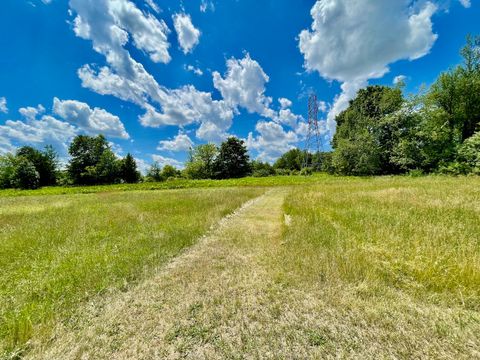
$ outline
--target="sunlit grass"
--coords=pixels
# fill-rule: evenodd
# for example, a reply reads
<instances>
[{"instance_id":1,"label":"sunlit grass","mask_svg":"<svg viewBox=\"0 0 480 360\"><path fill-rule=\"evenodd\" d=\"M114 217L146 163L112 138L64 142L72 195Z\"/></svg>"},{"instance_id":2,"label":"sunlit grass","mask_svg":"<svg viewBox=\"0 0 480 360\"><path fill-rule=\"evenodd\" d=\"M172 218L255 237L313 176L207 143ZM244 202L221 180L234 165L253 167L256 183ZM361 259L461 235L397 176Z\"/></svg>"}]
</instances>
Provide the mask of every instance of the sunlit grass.
<instances>
[{"instance_id":1,"label":"sunlit grass","mask_svg":"<svg viewBox=\"0 0 480 360\"><path fill-rule=\"evenodd\" d=\"M85 195L15 197L4 197L0 199L0 357L17 349L21 350L32 337L46 337L56 321L75 322L75 311L78 306L99 294L114 289L126 288L133 282L142 278L192 244L217 221L241 205L245 201L262 193L262 188L242 188L182 190L119 193L107 192Z\"/></svg>"},{"instance_id":2,"label":"sunlit grass","mask_svg":"<svg viewBox=\"0 0 480 360\"><path fill-rule=\"evenodd\" d=\"M461 304L473 309L480 310L480 178L376 178L360 181L329 183L294 190L287 198L285 206L286 213L291 216L291 225L285 228L285 259L289 261L285 266L285 273L293 281L332 284L362 284L370 289L395 288L424 299L429 298L444 302Z\"/></svg>"},{"instance_id":3,"label":"sunlit grass","mask_svg":"<svg viewBox=\"0 0 480 360\"><path fill-rule=\"evenodd\" d=\"M67 194L83 194L103 192L138 191L176 189L201 188L236 187L259 187L282 186L289 186L316 183L320 181L331 181L336 178L323 174L316 174L313 176L279 176L260 178L254 177L250 177L238 179L216 180L197 180L175 179L163 182L153 183L125 184L109 185L87 186L51 187L47 187L36 190L22 190L12 189L0 190L0 197L19 196L56 195Z\"/></svg>"}]
</instances>

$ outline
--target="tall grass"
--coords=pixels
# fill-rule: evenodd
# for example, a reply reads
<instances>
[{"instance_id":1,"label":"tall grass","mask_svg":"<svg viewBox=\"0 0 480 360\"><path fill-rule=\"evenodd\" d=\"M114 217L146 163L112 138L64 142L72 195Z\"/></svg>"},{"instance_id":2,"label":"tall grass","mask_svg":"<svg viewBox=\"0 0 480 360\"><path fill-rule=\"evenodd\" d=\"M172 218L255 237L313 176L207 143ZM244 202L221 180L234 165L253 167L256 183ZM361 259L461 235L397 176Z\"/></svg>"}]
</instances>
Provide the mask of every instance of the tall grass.
<instances>
[{"instance_id":1,"label":"tall grass","mask_svg":"<svg viewBox=\"0 0 480 360\"><path fill-rule=\"evenodd\" d=\"M0 190L0 197L23 196L55 195L74 194L87 194L103 192L138 191L175 189L206 188L233 187L260 187L301 185L315 183L322 181L332 181L336 178L323 174L316 174L313 176L276 176L260 178L254 177L249 177L237 179L215 180L197 180L175 179L163 182L151 183L127 184L85 186L47 187L35 190L26 190L12 189Z\"/></svg>"},{"instance_id":2,"label":"tall grass","mask_svg":"<svg viewBox=\"0 0 480 360\"><path fill-rule=\"evenodd\" d=\"M252 188L227 188L229 189L181 190L154 192L103 193L87 195L75 195L40 197L0 197L0 357L16 352L20 353L32 337L46 338L57 320L75 323L75 311L79 305L108 290L125 288L148 272L164 263L190 245L218 220L238 207L245 201L262 193L262 189Z\"/></svg>"},{"instance_id":3,"label":"tall grass","mask_svg":"<svg viewBox=\"0 0 480 360\"><path fill-rule=\"evenodd\" d=\"M460 304L472 310L480 310L480 178L428 178L377 178L345 182L327 183L294 190L288 197L285 204L285 211L291 218L291 225L285 227L285 245L282 251L282 273L285 281L307 284L324 284L340 286L344 284L361 284L373 292L388 288L394 288L418 298L445 303Z\"/></svg>"}]
</instances>

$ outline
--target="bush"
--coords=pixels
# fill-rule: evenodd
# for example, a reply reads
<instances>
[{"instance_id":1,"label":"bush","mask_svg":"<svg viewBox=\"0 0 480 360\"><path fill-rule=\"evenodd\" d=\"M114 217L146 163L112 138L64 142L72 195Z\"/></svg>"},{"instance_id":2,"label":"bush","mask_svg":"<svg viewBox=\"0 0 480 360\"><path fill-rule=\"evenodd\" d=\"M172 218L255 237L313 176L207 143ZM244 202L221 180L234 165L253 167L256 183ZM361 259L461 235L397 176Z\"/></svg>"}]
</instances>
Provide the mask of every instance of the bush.
<instances>
[{"instance_id":1,"label":"bush","mask_svg":"<svg viewBox=\"0 0 480 360\"><path fill-rule=\"evenodd\" d=\"M15 167L14 174L14 187L22 189L35 189L39 187L40 181L40 177L33 163L26 159L20 157Z\"/></svg>"},{"instance_id":2,"label":"bush","mask_svg":"<svg viewBox=\"0 0 480 360\"><path fill-rule=\"evenodd\" d=\"M305 176L312 176L313 174L313 169L310 167L305 167L307 168L303 168L300 172L300 175Z\"/></svg>"}]
</instances>

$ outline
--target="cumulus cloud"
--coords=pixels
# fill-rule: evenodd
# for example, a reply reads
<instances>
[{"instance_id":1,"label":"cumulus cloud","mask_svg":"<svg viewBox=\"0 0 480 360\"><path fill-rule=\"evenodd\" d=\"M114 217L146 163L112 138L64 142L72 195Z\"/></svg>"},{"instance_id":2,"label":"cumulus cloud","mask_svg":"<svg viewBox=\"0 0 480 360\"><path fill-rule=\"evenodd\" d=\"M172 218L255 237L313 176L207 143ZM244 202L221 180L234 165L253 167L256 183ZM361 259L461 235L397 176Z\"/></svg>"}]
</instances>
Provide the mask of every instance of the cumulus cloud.
<instances>
[{"instance_id":1,"label":"cumulus cloud","mask_svg":"<svg viewBox=\"0 0 480 360\"><path fill-rule=\"evenodd\" d=\"M30 111L36 108L23 108L29 111L23 112L26 120L7 120L4 125L0 125L0 151L13 151L17 146L24 145L35 145L39 146L43 145L50 144L59 150L61 154L66 154L67 147L67 143L72 140L78 131L74 126L66 122L58 120L51 116L45 115L39 118L32 117L33 111Z\"/></svg>"},{"instance_id":2,"label":"cumulus cloud","mask_svg":"<svg viewBox=\"0 0 480 360\"><path fill-rule=\"evenodd\" d=\"M101 133L108 137L114 137L124 139L129 139L130 137L119 117L112 114L103 109L97 108L91 108L88 104L74 100L60 100L54 97L53 110L54 113L64 120L77 126L86 132L96 134Z\"/></svg>"},{"instance_id":3,"label":"cumulus cloud","mask_svg":"<svg viewBox=\"0 0 480 360\"><path fill-rule=\"evenodd\" d=\"M166 140L160 141L157 150L164 151L170 151L174 152L189 151L194 145L193 141L191 140L189 136L185 134L180 132L174 139L170 140Z\"/></svg>"},{"instance_id":4,"label":"cumulus cloud","mask_svg":"<svg viewBox=\"0 0 480 360\"><path fill-rule=\"evenodd\" d=\"M232 109L223 101L213 100L211 93L198 91L196 88L190 85L174 90L170 90L166 95L162 102L162 108L163 112L158 112L153 106L147 106L147 112L139 119L144 126L157 127L168 125L183 126L199 122L200 126L197 132L197 137L204 140L213 141L224 138L227 130L231 127L234 114Z\"/></svg>"},{"instance_id":5,"label":"cumulus cloud","mask_svg":"<svg viewBox=\"0 0 480 360\"><path fill-rule=\"evenodd\" d=\"M459 0L463 7L464 6L466 8L470 8L471 6L471 0Z\"/></svg>"},{"instance_id":6,"label":"cumulus cloud","mask_svg":"<svg viewBox=\"0 0 480 360\"><path fill-rule=\"evenodd\" d=\"M213 73L214 87L219 90L224 100L231 106L235 108L242 107L246 109L251 113L256 113L269 118L275 117L274 111L270 109L272 98L265 95L265 85L269 82L269 78L257 61L251 59L250 55L246 54L244 58L240 60L234 58L227 60L227 72L223 78L218 71Z\"/></svg>"},{"instance_id":7,"label":"cumulus cloud","mask_svg":"<svg viewBox=\"0 0 480 360\"><path fill-rule=\"evenodd\" d=\"M176 31L179 44L184 53L187 54L193 51L193 50L198 44L201 33L193 24L190 15L182 13L173 15L174 27Z\"/></svg>"},{"instance_id":8,"label":"cumulus cloud","mask_svg":"<svg viewBox=\"0 0 480 360\"><path fill-rule=\"evenodd\" d=\"M8 113L7 101L5 97L0 97L0 112L7 113Z\"/></svg>"},{"instance_id":9,"label":"cumulus cloud","mask_svg":"<svg viewBox=\"0 0 480 360\"><path fill-rule=\"evenodd\" d=\"M170 31L164 21L160 21L152 15L141 11L134 3L128 0L70 0L70 7L77 15L74 21L74 30L77 36L86 39L91 40L96 51L106 56L109 62L124 70L128 70L129 64L128 53L124 48L131 35L135 47L149 55L150 59L155 62L168 63L171 59L168 50L169 46L168 35Z\"/></svg>"},{"instance_id":10,"label":"cumulus cloud","mask_svg":"<svg viewBox=\"0 0 480 360\"><path fill-rule=\"evenodd\" d=\"M288 100L290 99L284 98L279 98L279 102L281 106L281 109L285 109L291 107L292 105L292 101Z\"/></svg>"},{"instance_id":11,"label":"cumulus cloud","mask_svg":"<svg viewBox=\"0 0 480 360\"><path fill-rule=\"evenodd\" d=\"M343 110L359 88L367 84L368 79L379 78L385 75L389 70L389 64L402 59L415 60L427 54L437 39L437 35L433 33L431 18L438 8L431 2L413 2L409 0L378 1L334 0L318 0L311 10L313 21L311 29L301 31L299 38L299 48L305 59L305 67L310 71L317 71L323 78L343 82L342 94L338 96L328 116L329 128L333 132L335 128L334 117Z\"/></svg>"},{"instance_id":12,"label":"cumulus cloud","mask_svg":"<svg viewBox=\"0 0 480 360\"><path fill-rule=\"evenodd\" d=\"M250 150L257 150L259 159L270 162L273 161L287 151L295 147L295 144L300 140L294 131L285 131L281 125L273 121L259 121L255 128L259 135L254 137L253 133L249 133L246 144Z\"/></svg>"},{"instance_id":13,"label":"cumulus cloud","mask_svg":"<svg viewBox=\"0 0 480 360\"><path fill-rule=\"evenodd\" d=\"M153 161L158 163L161 167L164 167L166 165L170 165L175 167L181 169L184 167L184 164L181 162L177 160L172 158L166 157L159 155L152 155L152 157Z\"/></svg>"},{"instance_id":14,"label":"cumulus cloud","mask_svg":"<svg viewBox=\"0 0 480 360\"><path fill-rule=\"evenodd\" d=\"M203 75L203 71L199 68L197 68L192 65L186 65L185 68L188 71L193 73L198 76L202 76Z\"/></svg>"}]
</instances>

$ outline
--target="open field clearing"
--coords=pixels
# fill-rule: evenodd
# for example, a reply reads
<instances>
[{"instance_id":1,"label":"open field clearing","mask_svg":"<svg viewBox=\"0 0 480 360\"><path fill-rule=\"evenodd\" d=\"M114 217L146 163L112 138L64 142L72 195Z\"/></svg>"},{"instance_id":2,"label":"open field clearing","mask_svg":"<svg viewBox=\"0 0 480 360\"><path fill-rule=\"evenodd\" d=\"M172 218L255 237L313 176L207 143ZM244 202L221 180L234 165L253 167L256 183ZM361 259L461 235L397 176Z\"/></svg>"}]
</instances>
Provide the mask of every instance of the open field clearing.
<instances>
[{"instance_id":1,"label":"open field clearing","mask_svg":"<svg viewBox=\"0 0 480 360\"><path fill-rule=\"evenodd\" d=\"M183 249L191 245L217 221L233 211L246 201L261 194L264 190L253 188L203 189L154 192L102 193L87 195L72 195L41 197L5 197L0 199L0 356L17 349L22 350L26 341L33 337L44 339L57 321L65 321L73 326L79 319L74 315L78 306L101 294L117 289L127 289L130 283L141 279L176 255Z\"/></svg>"},{"instance_id":2,"label":"open field clearing","mask_svg":"<svg viewBox=\"0 0 480 360\"><path fill-rule=\"evenodd\" d=\"M264 177L249 177L237 179L215 180L197 180L175 179L163 182L150 182L134 184L101 185L95 186L79 186L57 187L46 187L36 190L24 190L12 189L0 190L0 197L23 196L55 195L70 194L86 194L102 192L142 191L155 190L202 188L235 187L258 187L281 186L292 186L316 183L320 181L335 181L335 178L322 174L316 174L313 176L286 176ZM349 179L354 182L354 177Z\"/></svg>"},{"instance_id":3,"label":"open field clearing","mask_svg":"<svg viewBox=\"0 0 480 360\"><path fill-rule=\"evenodd\" d=\"M159 266L135 286L98 297L79 307L75 321L57 323L50 342L32 341L32 350L26 357L46 359L177 358L206 359L245 358L299 359L310 358L406 358L467 359L480 357L480 178L379 178L350 180L337 178L299 187L276 187L244 206L240 212L223 222L198 243L163 267Z\"/></svg>"}]
</instances>

